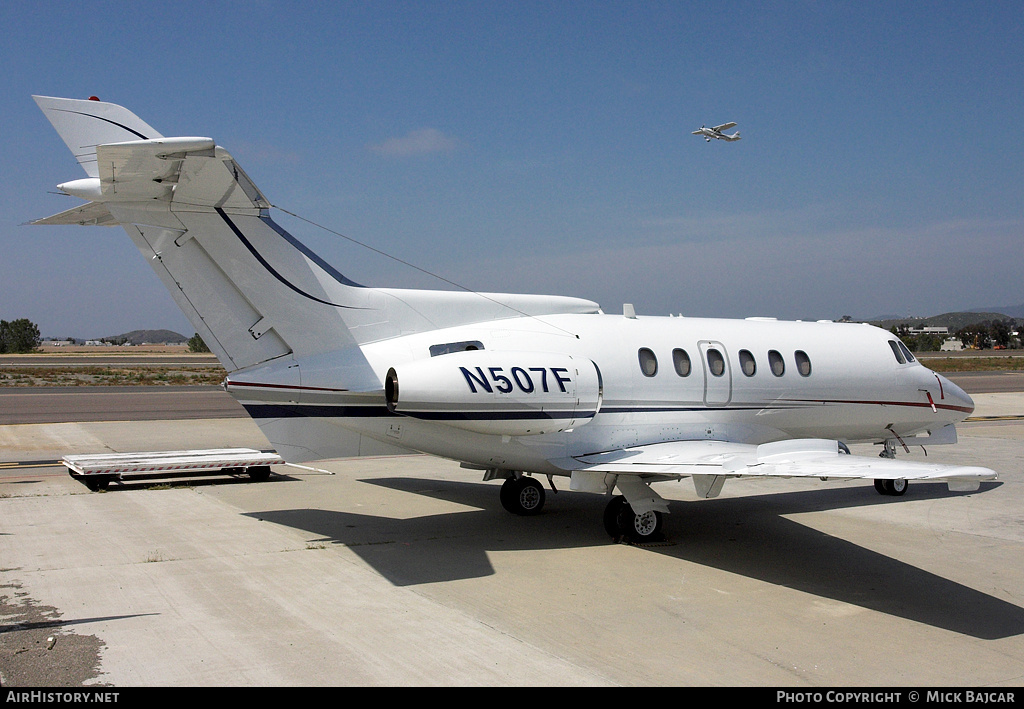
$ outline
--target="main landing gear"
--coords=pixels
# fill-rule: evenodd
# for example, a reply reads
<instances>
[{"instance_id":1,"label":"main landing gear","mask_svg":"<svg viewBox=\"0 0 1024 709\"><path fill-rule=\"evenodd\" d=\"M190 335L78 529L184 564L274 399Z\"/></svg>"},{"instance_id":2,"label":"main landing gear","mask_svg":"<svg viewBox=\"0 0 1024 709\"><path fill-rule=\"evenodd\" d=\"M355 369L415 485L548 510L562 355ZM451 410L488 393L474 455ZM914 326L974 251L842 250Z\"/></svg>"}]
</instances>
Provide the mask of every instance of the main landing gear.
<instances>
[{"instance_id":1,"label":"main landing gear","mask_svg":"<svg viewBox=\"0 0 1024 709\"><path fill-rule=\"evenodd\" d=\"M634 543L652 542L662 539L663 514L656 510L649 510L637 515L623 495L612 497L603 514L604 528L613 540ZM546 493L540 481L532 477L522 475L507 477L501 487L500 494L501 504L507 511L520 516L530 516L540 514L546 501Z\"/></svg>"},{"instance_id":2,"label":"main landing gear","mask_svg":"<svg viewBox=\"0 0 1024 709\"><path fill-rule=\"evenodd\" d=\"M616 541L627 541L633 543L653 542L662 539L662 532L663 516L658 510L650 510L641 514L636 514L623 495L619 495L612 498L604 511L604 526L607 533Z\"/></svg>"},{"instance_id":3,"label":"main landing gear","mask_svg":"<svg viewBox=\"0 0 1024 709\"><path fill-rule=\"evenodd\" d=\"M539 514L544 506L546 494L540 482L534 478L523 475L519 477L508 477L502 485L500 493L500 500L503 507L511 513L524 516L529 516Z\"/></svg>"}]
</instances>

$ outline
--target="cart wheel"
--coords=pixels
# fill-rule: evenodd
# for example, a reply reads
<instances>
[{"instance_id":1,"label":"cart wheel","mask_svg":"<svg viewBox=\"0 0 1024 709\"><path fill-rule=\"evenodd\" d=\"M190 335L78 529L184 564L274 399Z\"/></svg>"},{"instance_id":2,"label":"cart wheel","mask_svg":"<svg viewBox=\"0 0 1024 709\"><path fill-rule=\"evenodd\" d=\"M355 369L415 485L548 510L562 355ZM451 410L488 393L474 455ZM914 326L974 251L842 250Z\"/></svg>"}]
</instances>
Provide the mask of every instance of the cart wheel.
<instances>
[{"instance_id":1,"label":"cart wheel","mask_svg":"<svg viewBox=\"0 0 1024 709\"><path fill-rule=\"evenodd\" d=\"M251 480L255 482L263 482L269 479L271 472L270 466L253 466L246 469L246 471Z\"/></svg>"}]
</instances>

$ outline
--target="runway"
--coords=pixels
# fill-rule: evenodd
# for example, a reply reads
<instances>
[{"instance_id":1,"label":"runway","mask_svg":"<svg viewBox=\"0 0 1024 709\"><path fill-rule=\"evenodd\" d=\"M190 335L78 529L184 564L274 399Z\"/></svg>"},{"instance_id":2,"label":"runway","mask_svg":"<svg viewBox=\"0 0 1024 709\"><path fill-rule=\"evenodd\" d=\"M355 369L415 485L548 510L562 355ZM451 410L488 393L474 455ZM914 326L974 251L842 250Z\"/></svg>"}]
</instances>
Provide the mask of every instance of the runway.
<instances>
[{"instance_id":1,"label":"runway","mask_svg":"<svg viewBox=\"0 0 1024 709\"><path fill-rule=\"evenodd\" d=\"M53 683L63 686L532 686L961 687L1014 688L1024 674L1024 421L1024 394L1014 390L976 393L975 420L961 425L959 444L928 449L928 459L993 467L1001 479L974 493L950 493L943 484L915 484L903 498L882 498L868 482L729 480L719 499L698 500L689 481L658 485L671 507L665 543L644 548L610 543L601 526L604 498L565 490L550 496L544 514L534 518L511 517L498 503L498 486L450 462L420 455L320 462L312 470L280 467L269 483L255 484L233 479L183 486L122 485L92 494L49 461L71 453L225 446L268 447L257 427L219 402L223 391L52 392L0 390L0 411L14 405L48 423L0 424L0 631L0 680L5 688ZM148 418L158 403L167 406L163 418ZM853 452L874 455L870 445Z\"/></svg>"},{"instance_id":2,"label":"runway","mask_svg":"<svg viewBox=\"0 0 1024 709\"><path fill-rule=\"evenodd\" d=\"M950 373L945 375L969 394L1007 392L1019 392L1024 391L1024 372L972 372Z\"/></svg>"},{"instance_id":3,"label":"runway","mask_svg":"<svg viewBox=\"0 0 1024 709\"><path fill-rule=\"evenodd\" d=\"M0 425L19 424L106 421L175 420L246 417L244 409L219 386L104 386L100 387L46 387L0 388Z\"/></svg>"}]
</instances>

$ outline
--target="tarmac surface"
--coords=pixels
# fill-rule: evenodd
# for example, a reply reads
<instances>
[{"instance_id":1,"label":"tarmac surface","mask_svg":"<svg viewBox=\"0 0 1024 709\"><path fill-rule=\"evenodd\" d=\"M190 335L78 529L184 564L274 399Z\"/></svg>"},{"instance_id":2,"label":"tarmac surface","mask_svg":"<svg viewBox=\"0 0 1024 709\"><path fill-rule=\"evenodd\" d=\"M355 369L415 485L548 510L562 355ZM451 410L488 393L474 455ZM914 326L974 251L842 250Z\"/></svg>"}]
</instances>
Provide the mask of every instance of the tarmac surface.
<instances>
[{"instance_id":1,"label":"tarmac surface","mask_svg":"<svg viewBox=\"0 0 1024 709\"><path fill-rule=\"evenodd\" d=\"M611 543L601 525L604 497L565 490L549 495L544 514L529 519L508 515L498 501L498 486L451 462L419 455L323 461L314 469L279 466L268 483L222 476L169 485L129 482L92 494L54 462L66 454L270 445L250 420L228 414L189 419L185 406L175 420L82 420L72 397L50 412L55 422L0 425L0 685L5 686L723 686L1020 687L1024 675L1024 392L975 393L976 415L961 427L959 444L929 448L927 459L992 467L1001 477L974 493L950 493L944 484L913 484L904 498L882 498L868 482L730 479L719 498L699 501L689 480L657 485L670 504L665 543L643 547ZM854 453L875 455L872 446L854 446Z\"/></svg>"}]
</instances>

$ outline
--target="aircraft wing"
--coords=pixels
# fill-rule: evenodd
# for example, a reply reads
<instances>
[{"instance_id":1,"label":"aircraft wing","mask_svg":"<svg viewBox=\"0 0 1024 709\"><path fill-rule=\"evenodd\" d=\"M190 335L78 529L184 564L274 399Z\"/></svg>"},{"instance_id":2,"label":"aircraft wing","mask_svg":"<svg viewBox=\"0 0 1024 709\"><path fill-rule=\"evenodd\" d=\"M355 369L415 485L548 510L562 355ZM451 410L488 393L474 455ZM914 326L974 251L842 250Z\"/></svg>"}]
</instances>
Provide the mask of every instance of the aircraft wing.
<instances>
[{"instance_id":1,"label":"aircraft wing","mask_svg":"<svg viewBox=\"0 0 1024 709\"><path fill-rule=\"evenodd\" d=\"M713 127L713 131L719 132L730 129L738 125L736 122L730 122Z\"/></svg>"},{"instance_id":2,"label":"aircraft wing","mask_svg":"<svg viewBox=\"0 0 1024 709\"><path fill-rule=\"evenodd\" d=\"M703 479L753 476L891 480L906 479L945 481L955 490L974 490L984 481L997 479L996 473L988 468L926 463L846 454L841 451L837 441L817 439L796 439L756 445L733 443L725 441L676 441L579 456L554 462L572 472L625 475L665 479L691 476Z\"/></svg>"}]
</instances>

